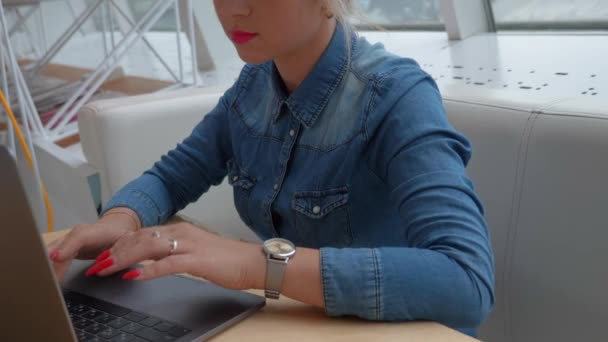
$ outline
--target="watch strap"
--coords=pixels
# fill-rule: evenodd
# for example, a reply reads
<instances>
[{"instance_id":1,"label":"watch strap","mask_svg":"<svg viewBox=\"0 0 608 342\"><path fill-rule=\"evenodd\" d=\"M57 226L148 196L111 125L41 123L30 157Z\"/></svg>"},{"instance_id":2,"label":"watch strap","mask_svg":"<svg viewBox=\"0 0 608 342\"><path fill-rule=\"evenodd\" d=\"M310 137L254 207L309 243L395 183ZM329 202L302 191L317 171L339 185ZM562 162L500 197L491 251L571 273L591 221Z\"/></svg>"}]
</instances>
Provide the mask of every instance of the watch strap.
<instances>
[{"instance_id":1,"label":"watch strap","mask_svg":"<svg viewBox=\"0 0 608 342\"><path fill-rule=\"evenodd\" d=\"M268 256L267 259L266 280L265 289L265 297L272 299L279 299L281 291L285 270L287 263L289 259L278 259Z\"/></svg>"}]
</instances>

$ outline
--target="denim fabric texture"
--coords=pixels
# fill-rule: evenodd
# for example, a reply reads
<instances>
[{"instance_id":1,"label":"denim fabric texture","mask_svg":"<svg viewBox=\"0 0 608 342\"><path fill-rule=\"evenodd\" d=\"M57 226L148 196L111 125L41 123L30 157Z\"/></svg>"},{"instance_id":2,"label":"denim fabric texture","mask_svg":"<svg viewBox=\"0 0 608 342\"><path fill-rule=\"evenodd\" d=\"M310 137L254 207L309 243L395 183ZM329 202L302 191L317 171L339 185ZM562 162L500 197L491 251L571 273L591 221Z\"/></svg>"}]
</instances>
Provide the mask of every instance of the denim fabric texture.
<instances>
[{"instance_id":1,"label":"denim fabric texture","mask_svg":"<svg viewBox=\"0 0 608 342\"><path fill-rule=\"evenodd\" d=\"M373 45L355 35L347 37L344 28L338 25L331 42L312 71L293 93L288 93L273 62L245 66L236 82L221 98L216 108L206 115L189 136L141 176L117 192L104 209L127 206L137 212L145 226L159 225L226 177L233 188L235 206L243 221L262 239L282 237L293 241L297 246L320 249L324 296L327 314L333 316L352 315L371 320L433 320L472 335L491 310L494 302L494 274L493 257L481 203L465 170L471 155L470 143L449 124L438 88L433 80L415 61L388 53L381 44Z\"/></svg>"}]
</instances>

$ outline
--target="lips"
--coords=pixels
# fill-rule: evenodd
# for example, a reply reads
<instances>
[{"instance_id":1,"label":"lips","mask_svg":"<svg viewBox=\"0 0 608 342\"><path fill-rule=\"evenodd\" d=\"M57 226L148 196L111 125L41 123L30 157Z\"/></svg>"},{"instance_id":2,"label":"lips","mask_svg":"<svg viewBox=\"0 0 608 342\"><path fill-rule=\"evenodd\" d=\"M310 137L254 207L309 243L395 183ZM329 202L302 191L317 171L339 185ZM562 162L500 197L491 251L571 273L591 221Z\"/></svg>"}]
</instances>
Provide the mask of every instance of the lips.
<instances>
[{"instance_id":1,"label":"lips","mask_svg":"<svg viewBox=\"0 0 608 342\"><path fill-rule=\"evenodd\" d=\"M243 44L248 42L258 36L258 34L242 31L235 30L230 32L230 37L234 43L239 44Z\"/></svg>"}]
</instances>

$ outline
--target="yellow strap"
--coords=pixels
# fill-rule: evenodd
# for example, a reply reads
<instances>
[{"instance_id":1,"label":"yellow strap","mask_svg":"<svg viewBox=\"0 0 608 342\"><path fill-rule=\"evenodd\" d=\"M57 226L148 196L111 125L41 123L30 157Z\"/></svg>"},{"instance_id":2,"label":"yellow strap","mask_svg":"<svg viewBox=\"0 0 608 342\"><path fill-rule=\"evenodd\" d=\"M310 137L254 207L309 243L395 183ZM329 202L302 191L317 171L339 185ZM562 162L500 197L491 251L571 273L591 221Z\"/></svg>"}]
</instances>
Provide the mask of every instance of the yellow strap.
<instances>
[{"instance_id":1,"label":"yellow strap","mask_svg":"<svg viewBox=\"0 0 608 342\"><path fill-rule=\"evenodd\" d=\"M34 171L33 160L20 127L3 93L0 89L0 100L10 119L13 127L27 159L31 170ZM53 214L52 209L49 198L42 179L40 179L40 185L47 212L47 231L52 233L53 229Z\"/></svg>"}]
</instances>

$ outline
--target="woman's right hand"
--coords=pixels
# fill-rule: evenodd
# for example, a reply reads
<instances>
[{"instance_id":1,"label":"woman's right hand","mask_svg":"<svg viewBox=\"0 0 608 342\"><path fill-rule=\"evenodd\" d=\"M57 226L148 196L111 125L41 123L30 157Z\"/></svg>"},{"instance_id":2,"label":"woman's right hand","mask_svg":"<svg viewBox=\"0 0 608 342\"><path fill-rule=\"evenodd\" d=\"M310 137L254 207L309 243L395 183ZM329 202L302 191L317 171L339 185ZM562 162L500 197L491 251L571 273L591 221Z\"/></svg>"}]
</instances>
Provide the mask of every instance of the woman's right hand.
<instances>
[{"instance_id":1,"label":"woman's right hand","mask_svg":"<svg viewBox=\"0 0 608 342\"><path fill-rule=\"evenodd\" d=\"M50 243L47 247L57 278L61 281L71 262L74 258L79 259L93 259L104 251L112 247L117 240L124 235L136 231L140 227L138 222L133 219L138 216L134 212L130 215L124 213L125 209L120 208L123 212L119 213L109 211L94 224L85 224L76 226L66 235Z\"/></svg>"}]
</instances>

